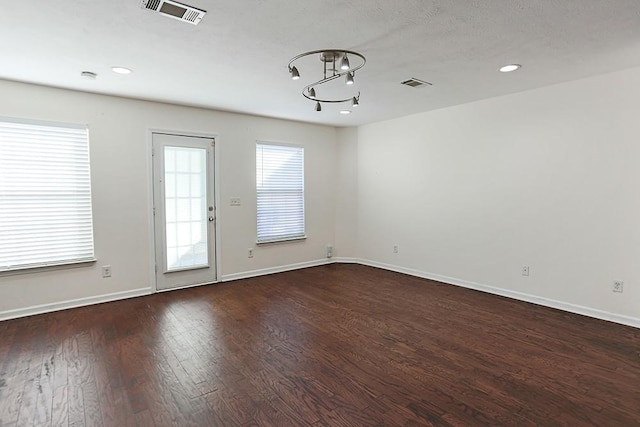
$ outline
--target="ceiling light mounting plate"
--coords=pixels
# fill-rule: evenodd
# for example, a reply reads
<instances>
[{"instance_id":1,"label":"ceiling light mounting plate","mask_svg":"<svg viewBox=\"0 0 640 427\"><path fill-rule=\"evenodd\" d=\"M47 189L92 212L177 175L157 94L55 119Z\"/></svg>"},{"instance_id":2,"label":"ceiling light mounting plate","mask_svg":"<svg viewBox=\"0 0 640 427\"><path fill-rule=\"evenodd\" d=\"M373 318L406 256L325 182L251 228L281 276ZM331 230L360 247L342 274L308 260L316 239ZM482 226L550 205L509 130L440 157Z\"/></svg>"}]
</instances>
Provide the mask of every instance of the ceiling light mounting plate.
<instances>
[{"instance_id":1,"label":"ceiling light mounting plate","mask_svg":"<svg viewBox=\"0 0 640 427\"><path fill-rule=\"evenodd\" d=\"M319 57L320 61L327 63L331 63L340 61L344 55L344 53L339 51L336 51L328 50L326 51L321 51Z\"/></svg>"}]
</instances>

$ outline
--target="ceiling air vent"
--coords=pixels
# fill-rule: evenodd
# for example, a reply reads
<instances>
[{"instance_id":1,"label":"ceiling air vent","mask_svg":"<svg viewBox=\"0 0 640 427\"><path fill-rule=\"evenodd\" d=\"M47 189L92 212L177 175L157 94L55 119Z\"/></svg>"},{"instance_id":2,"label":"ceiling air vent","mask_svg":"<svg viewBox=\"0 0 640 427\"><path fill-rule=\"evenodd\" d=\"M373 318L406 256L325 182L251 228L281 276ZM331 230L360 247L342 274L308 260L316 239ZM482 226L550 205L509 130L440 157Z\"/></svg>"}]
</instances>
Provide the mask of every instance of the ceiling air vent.
<instances>
[{"instance_id":1,"label":"ceiling air vent","mask_svg":"<svg viewBox=\"0 0 640 427\"><path fill-rule=\"evenodd\" d=\"M206 11L190 6L173 1L167 0L142 0L140 4L141 8L156 11L168 17L172 18L195 25L197 25L202 19L206 13Z\"/></svg>"},{"instance_id":2,"label":"ceiling air vent","mask_svg":"<svg viewBox=\"0 0 640 427\"><path fill-rule=\"evenodd\" d=\"M425 86L431 86L432 84L428 82L424 81L415 78L411 78L409 79L401 82L401 84L415 88Z\"/></svg>"}]
</instances>

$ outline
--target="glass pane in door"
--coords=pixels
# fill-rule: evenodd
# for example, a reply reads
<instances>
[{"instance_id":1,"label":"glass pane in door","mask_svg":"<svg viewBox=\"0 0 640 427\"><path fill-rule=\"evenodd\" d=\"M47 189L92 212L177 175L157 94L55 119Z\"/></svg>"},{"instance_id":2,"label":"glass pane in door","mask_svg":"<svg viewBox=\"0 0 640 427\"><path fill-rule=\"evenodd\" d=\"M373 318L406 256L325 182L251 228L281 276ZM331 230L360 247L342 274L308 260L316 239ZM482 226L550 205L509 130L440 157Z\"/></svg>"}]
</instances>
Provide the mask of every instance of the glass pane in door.
<instances>
[{"instance_id":1,"label":"glass pane in door","mask_svg":"<svg viewBox=\"0 0 640 427\"><path fill-rule=\"evenodd\" d=\"M166 246L166 261L167 271L204 267L209 266L208 243L207 190L206 149L164 146L165 214Z\"/></svg>"}]
</instances>

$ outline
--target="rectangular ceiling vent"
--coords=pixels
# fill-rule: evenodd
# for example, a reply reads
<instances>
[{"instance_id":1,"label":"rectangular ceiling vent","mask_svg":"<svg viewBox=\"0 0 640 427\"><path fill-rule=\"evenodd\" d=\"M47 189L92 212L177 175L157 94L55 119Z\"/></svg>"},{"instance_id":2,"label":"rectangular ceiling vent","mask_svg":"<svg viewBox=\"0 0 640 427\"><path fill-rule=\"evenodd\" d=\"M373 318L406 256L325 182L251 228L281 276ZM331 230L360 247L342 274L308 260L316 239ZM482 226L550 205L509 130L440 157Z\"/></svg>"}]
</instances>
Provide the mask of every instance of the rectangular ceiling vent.
<instances>
[{"instance_id":1,"label":"rectangular ceiling vent","mask_svg":"<svg viewBox=\"0 0 640 427\"><path fill-rule=\"evenodd\" d=\"M141 8L156 11L168 17L172 18L195 25L197 25L202 19L206 13L206 11L190 6L170 0L141 0Z\"/></svg>"},{"instance_id":2,"label":"rectangular ceiling vent","mask_svg":"<svg viewBox=\"0 0 640 427\"><path fill-rule=\"evenodd\" d=\"M401 83L401 84L415 88L425 86L431 86L432 84L428 82L424 81L415 78L411 78L402 82Z\"/></svg>"}]
</instances>

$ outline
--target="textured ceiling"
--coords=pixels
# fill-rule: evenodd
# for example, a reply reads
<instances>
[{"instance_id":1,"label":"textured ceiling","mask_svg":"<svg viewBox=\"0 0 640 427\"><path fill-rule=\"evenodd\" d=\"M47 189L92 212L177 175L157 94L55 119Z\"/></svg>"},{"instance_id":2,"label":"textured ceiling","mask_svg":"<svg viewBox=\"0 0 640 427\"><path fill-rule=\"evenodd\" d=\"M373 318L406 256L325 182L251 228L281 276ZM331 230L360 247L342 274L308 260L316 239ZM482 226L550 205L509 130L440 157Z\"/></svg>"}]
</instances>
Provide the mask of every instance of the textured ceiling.
<instances>
[{"instance_id":1,"label":"textured ceiling","mask_svg":"<svg viewBox=\"0 0 640 427\"><path fill-rule=\"evenodd\" d=\"M492 97L640 65L640 0L561 0L366 0L336 1L246 0L240 1L182 0L208 13L197 27L139 8L139 0L60 0L2 1L0 20L0 78L74 89L340 126L357 125ZM314 112L314 104L300 95L309 75L317 78L322 63L314 59L300 64L301 80L291 81L286 68L289 59L301 52L326 48L341 48L359 51L367 57L367 64L357 75L355 90L362 91L361 106L348 116L339 115L340 106L325 105L322 112ZM398 84L411 76L431 82L433 86L416 89ZM496 71L500 64L522 63L523 69L507 75ZM127 77L110 72L111 65L127 66L135 71ZM81 79L80 72L87 70L99 74L96 80Z\"/></svg>"}]
</instances>

